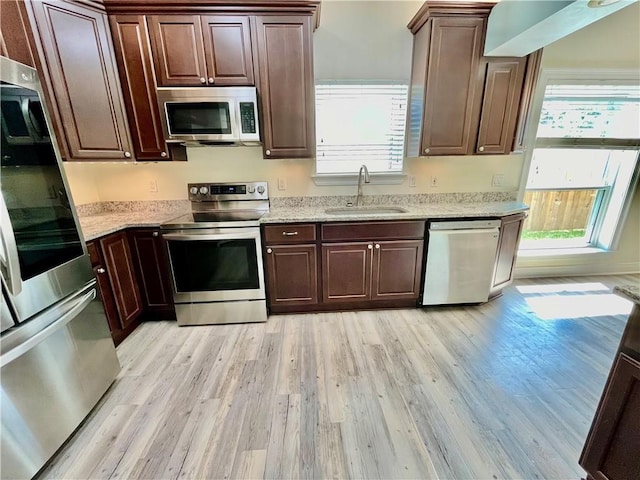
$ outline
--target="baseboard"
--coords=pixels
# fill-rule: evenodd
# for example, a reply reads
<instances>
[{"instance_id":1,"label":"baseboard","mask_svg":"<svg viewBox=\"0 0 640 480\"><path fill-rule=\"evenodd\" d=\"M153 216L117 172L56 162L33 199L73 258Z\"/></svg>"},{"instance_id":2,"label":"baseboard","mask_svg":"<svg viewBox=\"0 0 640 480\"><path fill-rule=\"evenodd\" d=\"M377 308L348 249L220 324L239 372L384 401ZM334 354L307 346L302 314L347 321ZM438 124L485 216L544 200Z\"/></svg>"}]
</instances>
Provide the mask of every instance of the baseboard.
<instances>
[{"instance_id":1,"label":"baseboard","mask_svg":"<svg viewBox=\"0 0 640 480\"><path fill-rule=\"evenodd\" d=\"M555 277L568 276L583 276L592 275L633 274L640 273L640 262L622 262L620 263L595 263L573 264L539 265L530 265L516 266L515 273L515 278Z\"/></svg>"}]
</instances>

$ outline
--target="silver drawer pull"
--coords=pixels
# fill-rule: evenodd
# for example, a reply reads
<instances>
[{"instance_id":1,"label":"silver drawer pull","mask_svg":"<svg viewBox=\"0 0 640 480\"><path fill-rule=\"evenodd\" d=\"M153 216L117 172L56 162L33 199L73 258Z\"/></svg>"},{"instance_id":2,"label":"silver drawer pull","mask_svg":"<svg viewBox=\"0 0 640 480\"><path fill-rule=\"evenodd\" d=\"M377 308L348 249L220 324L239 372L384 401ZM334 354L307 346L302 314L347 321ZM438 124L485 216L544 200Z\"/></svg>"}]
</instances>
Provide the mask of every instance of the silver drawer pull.
<instances>
[{"instance_id":1,"label":"silver drawer pull","mask_svg":"<svg viewBox=\"0 0 640 480\"><path fill-rule=\"evenodd\" d=\"M282 232L283 236L294 236L298 235L298 232L296 231L292 232Z\"/></svg>"}]
</instances>

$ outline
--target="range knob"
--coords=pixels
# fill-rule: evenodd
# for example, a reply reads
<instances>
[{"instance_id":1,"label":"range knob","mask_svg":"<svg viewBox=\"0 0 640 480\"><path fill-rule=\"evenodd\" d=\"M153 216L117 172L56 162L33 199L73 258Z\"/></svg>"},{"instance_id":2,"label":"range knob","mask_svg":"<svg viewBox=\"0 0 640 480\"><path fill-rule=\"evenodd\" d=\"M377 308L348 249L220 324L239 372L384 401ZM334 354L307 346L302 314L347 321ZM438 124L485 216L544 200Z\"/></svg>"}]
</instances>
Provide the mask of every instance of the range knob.
<instances>
[{"instance_id":1,"label":"range knob","mask_svg":"<svg viewBox=\"0 0 640 480\"><path fill-rule=\"evenodd\" d=\"M259 194L263 194L265 191L265 187L261 185L257 187L257 190Z\"/></svg>"},{"instance_id":2,"label":"range knob","mask_svg":"<svg viewBox=\"0 0 640 480\"><path fill-rule=\"evenodd\" d=\"M199 189L199 193L203 195L204 195L208 194L209 190L207 186L201 186Z\"/></svg>"},{"instance_id":3,"label":"range knob","mask_svg":"<svg viewBox=\"0 0 640 480\"><path fill-rule=\"evenodd\" d=\"M189 192L190 190L190 194L195 195L197 195L198 191L198 187L194 186L191 186Z\"/></svg>"},{"instance_id":4,"label":"range knob","mask_svg":"<svg viewBox=\"0 0 640 480\"><path fill-rule=\"evenodd\" d=\"M248 192L252 194L255 193L256 190L255 186L252 185L248 187Z\"/></svg>"}]
</instances>

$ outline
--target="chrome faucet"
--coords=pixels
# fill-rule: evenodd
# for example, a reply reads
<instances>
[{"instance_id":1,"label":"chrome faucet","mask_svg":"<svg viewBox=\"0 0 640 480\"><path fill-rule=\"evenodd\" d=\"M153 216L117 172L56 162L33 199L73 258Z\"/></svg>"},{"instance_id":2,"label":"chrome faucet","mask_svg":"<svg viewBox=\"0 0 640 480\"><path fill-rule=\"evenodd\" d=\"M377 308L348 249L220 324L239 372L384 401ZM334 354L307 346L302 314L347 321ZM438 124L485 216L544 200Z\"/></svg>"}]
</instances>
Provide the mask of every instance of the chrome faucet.
<instances>
[{"instance_id":1,"label":"chrome faucet","mask_svg":"<svg viewBox=\"0 0 640 480\"><path fill-rule=\"evenodd\" d=\"M370 178L369 173L367 167L363 164L360 168L358 176L358 187L356 201L356 206L361 206L363 199L363 193L362 188L363 180L364 178L364 183L370 183Z\"/></svg>"}]
</instances>

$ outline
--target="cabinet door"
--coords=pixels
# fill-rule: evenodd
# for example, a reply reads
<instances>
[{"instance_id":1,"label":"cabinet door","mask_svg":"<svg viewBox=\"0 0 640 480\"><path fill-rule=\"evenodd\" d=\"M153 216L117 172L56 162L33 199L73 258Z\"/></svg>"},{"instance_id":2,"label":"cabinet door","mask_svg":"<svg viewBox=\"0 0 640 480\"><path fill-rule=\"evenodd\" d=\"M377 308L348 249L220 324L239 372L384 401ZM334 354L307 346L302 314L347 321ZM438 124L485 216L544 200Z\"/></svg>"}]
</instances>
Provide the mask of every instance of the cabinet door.
<instances>
[{"instance_id":1,"label":"cabinet door","mask_svg":"<svg viewBox=\"0 0 640 480\"><path fill-rule=\"evenodd\" d=\"M252 53L250 35L249 17L229 16L203 16L201 19L204 38L205 55L208 75L208 83L218 85L254 85Z\"/></svg>"},{"instance_id":2,"label":"cabinet door","mask_svg":"<svg viewBox=\"0 0 640 480\"><path fill-rule=\"evenodd\" d=\"M620 352L613 368L582 454L580 463L592 479L597 480L640 479L640 416L640 362Z\"/></svg>"},{"instance_id":3,"label":"cabinet door","mask_svg":"<svg viewBox=\"0 0 640 480\"><path fill-rule=\"evenodd\" d=\"M369 300L371 296L371 273L373 244L368 242L327 244L322 246L322 254L323 301L326 303L347 302L361 300Z\"/></svg>"},{"instance_id":4,"label":"cabinet door","mask_svg":"<svg viewBox=\"0 0 640 480\"><path fill-rule=\"evenodd\" d=\"M199 86L207 83L207 76L202 29L199 15L168 15L162 16L152 15L148 19L158 86Z\"/></svg>"},{"instance_id":5,"label":"cabinet door","mask_svg":"<svg viewBox=\"0 0 640 480\"><path fill-rule=\"evenodd\" d=\"M487 62L484 94L478 136L476 153L485 154L504 154L510 152L517 122L526 64L526 58L515 58L511 59L491 59Z\"/></svg>"},{"instance_id":6,"label":"cabinet door","mask_svg":"<svg viewBox=\"0 0 640 480\"><path fill-rule=\"evenodd\" d=\"M419 297L419 287L422 268L422 261L423 241L419 240L399 241L377 242L374 245L372 288L371 300L411 299Z\"/></svg>"},{"instance_id":7,"label":"cabinet door","mask_svg":"<svg viewBox=\"0 0 640 480\"><path fill-rule=\"evenodd\" d=\"M131 127L134 152L137 160L163 160L169 157L164 138L157 101L156 90L153 74L153 63L150 56L149 43L145 19L143 15L115 15L109 17L124 100Z\"/></svg>"},{"instance_id":8,"label":"cabinet door","mask_svg":"<svg viewBox=\"0 0 640 480\"><path fill-rule=\"evenodd\" d=\"M512 282L513 278L513 273L523 224L525 216L523 213L509 216L503 218L500 229L500 236L498 245L497 254L492 287L492 294L496 291L500 290Z\"/></svg>"},{"instance_id":9,"label":"cabinet door","mask_svg":"<svg viewBox=\"0 0 640 480\"><path fill-rule=\"evenodd\" d=\"M123 329L127 329L132 323L138 320L143 308L132 257L125 232L119 232L100 239L100 245L105 264L105 268L110 282L115 302Z\"/></svg>"},{"instance_id":10,"label":"cabinet door","mask_svg":"<svg viewBox=\"0 0 640 480\"><path fill-rule=\"evenodd\" d=\"M99 241L95 240L87 243L87 247L95 276L97 281L98 289L103 305L111 334L115 344L119 344L122 339L123 328L115 301L112 288L106 270L104 260L102 256Z\"/></svg>"},{"instance_id":11,"label":"cabinet door","mask_svg":"<svg viewBox=\"0 0 640 480\"><path fill-rule=\"evenodd\" d=\"M30 29L28 20L23 9L23 2L16 0L3 0L1 4L0 27L0 55L1 55L29 66L36 68L34 57L29 39L29 33Z\"/></svg>"},{"instance_id":12,"label":"cabinet door","mask_svg":"<svg viewBox=\"0 0 640 480\"><path fill-rule=\"evenodd\" d=\"M44 54L47 71L60 115L69 154L68 160L126 160L132 158L131 146L114 56L112 50L106 15L98 10L77 4L61 1L46 0L37 2L29 2L38 26L39 41Z\"/></svg>"},{"instance_id":13,"label":"cabinet door","mask_svg":"<svg viewBox=\"0 0 640 480\"><path fill-rule=\"evenodd\" d=\"M517 152L521 152L525 150L525 139L524 137L526 125L530 116L530 111L534 93L539 75L542 55L543 50L541 49L530 54L527 58L525 75L520 100L516 130L513 144L512 151Z\"/></svg>"},{"instance_id":14,"label":"cabinet door","mask_svg":"<svg viewBox=\"0 0 640 480\"><path fill-rule=\"evenodd\" d=\"M130 245L133 251L133 255L140 283L140 288L145 311L153 319L175 319L169 264L167 253L158 229L137 229L129 231Z\"/></svg>"},{"instance_id":15,"label":"cabinet door","mask_svg":"<svg viewBox=\"0 0 640 480\"><path fill-rule=\"evenodd\" d=\"M315 107L312 51L311 16L257 16L255 20L259 78L259 95L261 104L262 120L261 125L265 158L290 158L313 157L315 150Z\"/></svg>"},{"instance_id":16,"label":"cabinet door","mask_svg":"<svg viewBox=\"0 0 640 480\"><path fill-rule=\"evenodd\" d=\"M425 108L422 138L422 155L463 155L473 153L475 149L482 98L482 91L484 80L480 66L486 21L484 17L440 17L432 19L431 38L424 104Z\"/></svg>"},{"instance_id":17,"label":"cabinet door","mask_svg":"<svg viewBox=\"0 0 640 480\"><path fill-rule=\"evenodd\" d=\"M317 268L317 250L315 245L283 245L268 247L266 251L267 286L269 303L269 307L280 306L309 305L317 304L318 299Z\"/></svg>"}]
</instances>

